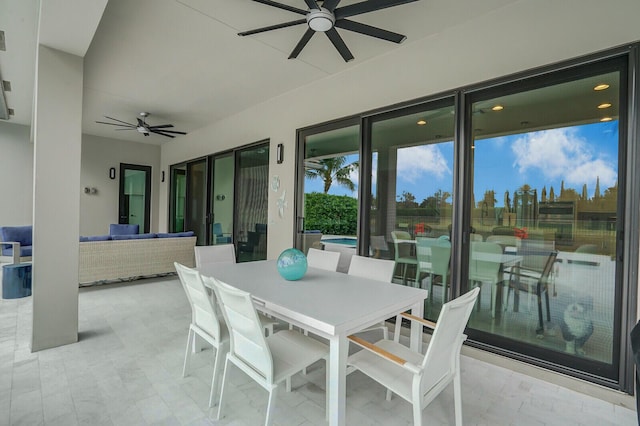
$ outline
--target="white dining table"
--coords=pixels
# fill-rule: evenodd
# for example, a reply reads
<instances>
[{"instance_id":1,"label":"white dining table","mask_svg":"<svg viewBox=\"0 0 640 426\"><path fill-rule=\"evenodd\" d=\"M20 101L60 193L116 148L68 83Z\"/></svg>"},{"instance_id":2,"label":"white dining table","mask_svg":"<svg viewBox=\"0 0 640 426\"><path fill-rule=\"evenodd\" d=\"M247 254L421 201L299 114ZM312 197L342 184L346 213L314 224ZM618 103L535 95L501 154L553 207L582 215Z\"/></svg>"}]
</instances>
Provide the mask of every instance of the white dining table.
<instances>
[{"instance_id":1,"label":"white dining table","mask_svg":"<svg viewBox=\"0 0 640 426\"><path fill-rule=\"evenodd\" d=\"M408 310L418 317L423 317L424 301L428 294L426 290L378 281L309 267L303 278L297 281L287 281L279 275L275 260L242 263L204 265L198 269L202 275L212 277L251 294L257 309L309 331L328 340L330 349L328 364L329 384L329 425L341 426L345 424L346 414L346 366L349 344L347 336ZM422 326L411 326L410 347L420 352L422 341Z\"/></svg>"}]
</instances>

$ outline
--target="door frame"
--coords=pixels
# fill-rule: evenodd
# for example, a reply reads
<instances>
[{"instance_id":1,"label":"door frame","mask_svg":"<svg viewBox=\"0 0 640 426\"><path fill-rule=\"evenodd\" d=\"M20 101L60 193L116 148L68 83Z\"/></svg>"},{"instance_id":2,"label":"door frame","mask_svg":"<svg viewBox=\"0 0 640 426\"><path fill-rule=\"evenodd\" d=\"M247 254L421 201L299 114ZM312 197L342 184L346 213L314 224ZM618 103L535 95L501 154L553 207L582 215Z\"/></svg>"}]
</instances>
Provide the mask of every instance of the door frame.
<instances>
[{"instance_id":1,"label":"door frame","mask_svg":"<svg viewBox=\"0 0 640 426\"><path fill-rule=\"evenodd\" d=\"M141 233L150 233L151 199L151 179L152 167L150 166L125 163L120 163L119 195L118 218L118 223L121 224L128 223L128 212L125 212L125 208L127 203L124 191L125 189L125 170L136 170L145 172L145 194L144 207L145 211L144 226Z\"/></svg>"}]
</instances>

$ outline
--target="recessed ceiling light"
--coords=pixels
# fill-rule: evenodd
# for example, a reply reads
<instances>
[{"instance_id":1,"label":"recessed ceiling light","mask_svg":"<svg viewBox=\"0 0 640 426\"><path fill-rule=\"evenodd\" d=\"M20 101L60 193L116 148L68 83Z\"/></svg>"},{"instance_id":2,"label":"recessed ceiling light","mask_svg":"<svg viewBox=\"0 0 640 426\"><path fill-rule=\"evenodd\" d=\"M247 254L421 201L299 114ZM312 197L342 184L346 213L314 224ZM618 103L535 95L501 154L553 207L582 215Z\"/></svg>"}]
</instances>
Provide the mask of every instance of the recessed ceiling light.
<instances>
[{"instance_id":1,"label":"recessed ceiling light","mask_svg":"<svg viewBox=\"0 0 640 426\"><path fill-rule=\"evenodd\" d=\"M423 125L426 125L427 123L427 121L425 120L420 120L416 123L421 126Z\"/></svg>"},{"instance_id":2,"label":"recessed ceiling light","mask_svg":"<svg viewBox=\"0 0 640 426\"><path fill-rule=\"evenodd\" d=\"M593 90L598 91L604 90L609 88L610 87L609 84L597 84L593 89Z\"/></svg>"},{"instance_id":3,"label":"recessed ceiling light","mask_svg":"<svg viewBox=\"0 0 640 426\"><path fill-rule=\"evenodd\" d=\"M602 122L606 122L611 121L614 119L611 117L604 117L599 120Z\"/></svg>"},{"instance_id":4,"label":"recessed ceiling light","mask_svg":"<svg viewBox=\"0 0 640 426\"><path fill-rule=\"evenodd\" d=\"M500 111L504 109L505 108L501 105L496 105L492 107L492 110L495 111Z\"/></svg>"},{"instance_id":5,"label":"recessed ceiling light","mask_svg":"<svg viewBox=\"0 0 640 426\"><path fill-rule=\"evenodd\" d=\"M610 103L603 103L597 106L598 109L605 109L610 107L613 105Z\"/></svg>"}]
</instances>

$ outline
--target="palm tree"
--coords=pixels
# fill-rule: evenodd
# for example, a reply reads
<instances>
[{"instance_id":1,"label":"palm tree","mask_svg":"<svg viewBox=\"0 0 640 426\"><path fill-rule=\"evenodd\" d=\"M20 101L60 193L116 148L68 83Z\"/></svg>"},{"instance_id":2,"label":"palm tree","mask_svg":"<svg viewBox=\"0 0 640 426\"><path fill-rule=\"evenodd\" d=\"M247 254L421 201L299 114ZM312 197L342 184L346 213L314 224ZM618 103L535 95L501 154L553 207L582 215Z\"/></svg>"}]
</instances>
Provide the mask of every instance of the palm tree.
<instances>
[{"instance_id":1,"label":"palm tree","mask_svg":"<svg viewBox=\"0 0 640 426\"><path fill-rule=\"evenodd\" d=\"M324 184L324 193L327 194L331 186L334 182L349 189L351 191L355 191L356 187L350 177L351 172L358 170L360 164L356 161L349 164L345 164L347 160L345 156L338 156L336 157L318 160L315 162L320 166L317 168L308 168L305 172L305 176L310 179L314 179L319 178L323 180Z\"/></svg>"}]
</instances>

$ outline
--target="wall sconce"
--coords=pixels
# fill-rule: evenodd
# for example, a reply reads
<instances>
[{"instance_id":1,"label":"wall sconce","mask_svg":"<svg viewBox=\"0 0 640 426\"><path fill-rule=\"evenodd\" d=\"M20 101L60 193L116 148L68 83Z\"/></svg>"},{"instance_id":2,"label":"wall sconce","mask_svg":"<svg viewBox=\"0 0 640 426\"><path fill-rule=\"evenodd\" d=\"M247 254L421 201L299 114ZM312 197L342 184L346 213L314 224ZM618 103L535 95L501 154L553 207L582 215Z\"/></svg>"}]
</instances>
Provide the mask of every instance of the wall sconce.
<instances>
[{"instance_id":1,"label":"wall sconce","mask_svg":"<svg viewBox=\"0 0 640 426\"><path fill-rule=\"evenodd\" d=\"M92 194L94 195L98 193L97 188L93 187L84 187L83 190L84 193L87 194Z\"/></svg>"},{"instance_id":2,"label":"wall sconce","mask_svg":"<svg viewBox=\"0 0 640 426\"><path fill-rule=\"evenodd\" d=\"M284 151L284 147L282 143L279 143L277 146L276 154L277 164L279 164L283 163L284 157L283 159Z\"/></svg>"},{"instance_id":3,"label":"wall sconce","mask_svg":"<svg viewBox=\"0 0 640 426\"><path fill-rule=\"evenodd\" d=\"M109 178L113 180L114 179L116 178L116 169L113 167L112 166L109 170Z\"/></svg>"},{"instance_id":4,"label":"wall sconce","mask_svg":"<svg viewBox=\"0 0 640 426\"><path fill-rule=\"evenodd\" d=\"M226 198L225 195L221 194L219 194L215 196L216 200L221 201L225 199Z\"/></svg>"}]
</instances>

